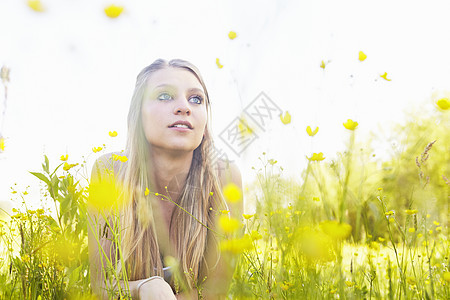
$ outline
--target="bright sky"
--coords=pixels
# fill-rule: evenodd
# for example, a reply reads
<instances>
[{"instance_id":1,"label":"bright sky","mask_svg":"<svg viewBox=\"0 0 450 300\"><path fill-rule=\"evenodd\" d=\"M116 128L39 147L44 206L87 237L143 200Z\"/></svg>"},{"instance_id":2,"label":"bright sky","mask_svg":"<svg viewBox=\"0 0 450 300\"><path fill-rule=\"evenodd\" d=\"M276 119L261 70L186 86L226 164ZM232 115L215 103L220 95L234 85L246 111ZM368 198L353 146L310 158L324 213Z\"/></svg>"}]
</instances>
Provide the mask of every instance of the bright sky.
<instances>
[{"instance_id":1,"label":"bright sky","mask_svg":"<svg viewBox=\"0 0 450 300\"><path fill-rule=\"evenodd\" d=\"M291 124L283 125L278 117L269 123L242 155L236 156L221 139L216 138L217 147L226 151L230 159L237 161L243 175L244 183L251 181L254 174L250 166L258 166L257 158L264 150L284 167L286 175L298 177L306 162L305 155L322 151L327 158L343 149L348 133L341 124L350 118L360 123L356 133L362 137L371 131L380 132L392 122L400 122L404 109L417 104L432 107L430 96L435 91L450 89L450 27L448 21L449 1L385 1L189 1L115 1L125 7L124 12L116 19L107 18L102 9L113 2L81 0L42 0L45 11L39 14L30 9L25 1L3 0L0 4L0 64L11 68L6 115L2 132L6 139L5 152L0 154L0 202L11 199L10 186L17 182L19 191L31 184L30 193L39 193L38 181L27 171L39 171L44 152L55 166L61 154L69 153L70 162L80 162L81 155L90 155L90 164L95 157L91 149L106 142L109 151L124 149L127 113L137 74L143 68L158 58L181 58L191 61L200 69L209 90L212 106L214 135L218 136L262 91L283 111L288 111L292 117ZM313 140L304 131L307 125L321 128ZM358 60L358 53L361 49L368 57L363 63ZM115 130L120 134L113 141L108 135L109 130ZM237 33L237 38L231 41L227 35L231 29ZM330 61L324 70L319 67L321 60ZM392 82L379 78L385 71ZM1 111L5 93L0 87ZM378 153L382 157L387 148L379 146ZM214 64L217 57L224 67L220 69Z\"/></svg>"}]
</instances>

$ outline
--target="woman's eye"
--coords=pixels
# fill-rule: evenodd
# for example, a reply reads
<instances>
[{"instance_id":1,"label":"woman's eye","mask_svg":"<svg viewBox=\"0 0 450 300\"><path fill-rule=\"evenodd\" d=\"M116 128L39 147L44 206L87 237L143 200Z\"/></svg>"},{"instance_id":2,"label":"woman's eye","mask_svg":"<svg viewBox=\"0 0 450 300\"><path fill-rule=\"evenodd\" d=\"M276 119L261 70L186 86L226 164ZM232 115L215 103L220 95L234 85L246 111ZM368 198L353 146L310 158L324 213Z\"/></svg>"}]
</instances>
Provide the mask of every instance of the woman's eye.
<instances>
[{"instance_id":1,"label":"woman's eye","mask_svg":"<svg viewBox=\"0 0 450 300\"><path fill-rule=\"evenodd\" d=\"M200 104L203 102L203 97L199 96L198 97L197 95L190 98L191 99L195 99L198 101L195 101L195 103Z\"/></svg>"},{"instance_id":2,"label":"woman's eye","mask_svg":"<svg viewBox=\"0 0 450 300\"><path fill-rule=\"evenodd\" d=\"M161 100L168 100L172 97L170 95L166 93L163 93L159 95L158 99Z\"/></svg>"}]
</instances>

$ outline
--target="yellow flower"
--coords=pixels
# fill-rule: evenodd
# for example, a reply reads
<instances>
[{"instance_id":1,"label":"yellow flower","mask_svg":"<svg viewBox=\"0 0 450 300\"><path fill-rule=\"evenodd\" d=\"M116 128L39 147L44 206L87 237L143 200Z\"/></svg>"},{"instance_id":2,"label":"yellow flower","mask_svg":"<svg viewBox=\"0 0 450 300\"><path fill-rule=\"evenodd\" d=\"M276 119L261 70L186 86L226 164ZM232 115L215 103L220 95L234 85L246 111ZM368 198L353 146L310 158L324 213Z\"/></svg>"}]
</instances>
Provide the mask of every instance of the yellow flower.
<instances>
[{"instance_id":1,"label":"yellow flower","mask_svg":"<svg viewBox=\"0 0 450 300\"><path fill-rule=\"evenodd\" d=\"M307 132L309 136L313 136L316 135L319 129L319 127L316 127L314 131L312 131L310 126L307 126L306 131Z\"/></svg>"},{"instance_id":2,"label":"yellow flower","mask_svg":"<svg viewBox=\"0 0 450 300\"><path fill-rule=\"evenodd\" d=\"M100 152L103 148L101 147L95 147L93 148L92 149L94 153Z\"/></svg>"},{"instance_id":3,"label":"yellow flower","mask_svg":"<svg viewBox=\"0 0 450 300\"><path fill-rule=\"evenodd\" d=\"M241 223L236 219L229 217L225 215L221 215L219 218L219 226L223 231L224 232L230 234L235 232L241 227Z\"/></svg>"},{"instance_id":4,"label":"yellow flower","mask_svg":"<svg viewBox=\"0 0 450 300\"><path fill-rule=\"evenodd\" d=\"M237 254L241 253L252 248L252 241L248 234L247 233L244 237L237 239L233 239L221 241L219 246L221 251L225 251Z\"/></svg>"},{"instance_id":5,"label":"yellow flower","mask_svg":"<svg viewBox=\"0 0 450 300\"><path fill-rule=\"evenodd\" d=\"M256 215L254 214L242 214L243 217L248 220L249 219L253 217L254 216Z\"/></svg>"},{"instance_id":6,"label":"yellow flower","mask_svg":"<svg viewBox=\"0 0 450 300\"><path fill-rule=\"evenodd\" d=\"M68 154L64 155L63 154L60 158L61 161L67 161L68 159Z\"/></svg>"},{"instance_id":7,"label":"yellow flower","mask_svg":"<svg viewBox=\"0 0 450 300\"><path fill-rule=\"evenodd\" d=\"M110 137L116 137L117 136L117 132L115 131L110 131L109 134Z\"/></svg>"},{"instance_id":8,"label":"yellow flower","mask_svg":"<svg viewBox=\"0 0 450 300\"><path fill-rule=\"evenodd\" d=\"M144 194L146 196L150 195L149 194L149 190L150 189L146 188Z\"/></svg>"},{"instance_id":9,"label":"yellow flower","mask_svg":"<svg viewBox=\"0 0 450 300\"><path fill-rule=\"evenodd\" d=\"M414 233L415 232L415 228L413 227L412 227L407 230L411 233Z\"/></svg>"},{"instance_id":10,"label":"yellow flower","mask_svg":"<svg viewBox=\"0 0 450 300\"><path fill-rule=\"evenodd\" d=\"M416 282L414 278L412 277L407 277L406 280L408 284L412 285L416 285Z\"/></svg>"},{"instance_id":11,"label":"yellow flower","mask_svg":"<svg viewBox=\"0 0 450 300\"><path fill-rule=\"evenodd\" d=\"M336 239L344 239L348 237L351 234L352 228L349 224L343 223L339 223L336 221L324 221L320 223L320 225L321 229L329 236Z\"/></svg>"},{"instance_id":12,"label":"yellow flower","mask_svg":"<svg viewBox=\"0 0 450 300\"><path fill-rule=\"evenodd\" d=\"M28 254L26 254L21 257L22 262L26 263L30 262L30 258Z\"/></svg>"},{"instance_id":13,"label":"yellow flower","mask_svg":"<svg viewBox=\"0 0 450 300\"><path fill-rule=\"evenodd\" d=\"M405 213L409 215L413 215L417 213L419 211L416 209L412 210L405 210Z\"/></svg>"},{"instance_id":14,"label":"yellow flower","mask_svg":"<svg viewBox=\"0 0 450 300\"><path fill-rule=\"evenodd\" d=\"M437 99L436 105L442 110L449 110L450 108L450 100L447 98L442 98L438 100Z\"/></svg>"},{"instance_id":15,"label":"yellow flower","mask_svg":"<svg viewBox=\"0 0 450 300\"><path fill-rule=\"evenodd\" d=\"M391 79L388 79L387 76L387 72L386 72L382 75L379 76L387 81L391 81Z\"/></svg>"},{"instance_id":16,"label":"yellow flower","mask_svg":"<svg viewBox=\"0 0 450 300\"><path fill-rule=\"evenodd\" d=\"M228 35L228 37L232 40L236 38L237 36L236 32L232 31L230 31Z\"/></svg>"},{"instance_id":17,"label":"yellow flower","mask_svg":"<svg viewBox=\"0 0 450 300\"><path fill-rule=\"evenodd\" d=\"M394 215L394 211L390 210L391 211L385 212L385 215L388 216Z\"/></svg>"},{"instance_id":18,"label":"yellow flower","mask_svg":"<svg viewBox=\"0 0 450 300\"><path fill-rule=\"evenodd\" d=\"M348 287L352 287L354 284L354 282L349 281L345 281L345 283Z\"/></svg>"},{"instance_id":19,"label":"yellow flower","mask_svg":"<svg viewBox=\"0 0 450 300\"><path fill-rule=\"evenodd\" d=\"M262 235L257 231L256 230L252 230L250 234L250 236L253 241L257 240L262 239Z\"/></svg>"},{"instance_id":20,"label":"yellow flower","mask_svg":"<svg viewBox=\"0 0 450 300\"><path fill-rule=\"evenodd\" d=\"M386 240L384 238L380 237L377 239L381 242L384 242Z\"/></svg>"},{"instance_id":21,"label":"yellow flower","mask_svg":"<svg viewBox=\"0 0 450 300\"><path fill-rule=\"evenodd\" d=\"M324 61L322 59L320 66L320 68L325 69L326 65Z\"/></svg>"},{"instance_id":22,"label":"yellow flower","mask_svg":"<svg viewBox=\"0 0 450 300\"><path fill-rule=\"evenodd\" d=\"M362 61L360 62L364 61L367 57L367 56L364 52L360 51L359 52L359 61Z\"/></svg>"},{"instance_id":23,"label":"yellow flower","mask_svg":"<svg viewBox=\"0 0 450 300\"><path fill-rule=\"evenodd\" d=\"M63 168L64 171L68 171L72 168L78 165L78 163L74 164L69 164L66 162L65 161Z\"/></svg>"},{"instance_id":24,"label":"yellow flower","mask_svg":"<svg viewBox=\"0 0 450 300\"><path fill-rule=\"evenodd\" d=\"M450 272L444 272L443 275L443 279L448 282L450 282Z\"/></svg>"},{"instance_id":25,"label":"yellow flower","mask_svg":"<svg viewBox=\"0 0 450 300\"><path fill-rule=\"evenodd\" d=\"M117 18L122 12L124 8L121 6L111 5L107 7L106 6L104 10L106 15L110 18Z\"/></svg>"},{"instance_id":26,"label":"yellow flower","mask_svg":"<svg viewBox=\"0 0 450 300\"><path fill-rule=\"evenodd\" d=\"M216 58L216 64L219 69L223 68L223 66L224 65L220 64L219 58Z\"/></svg>"},{"instance_id":27,"label":"yellow flower","mask_svg":"<svg viewBox=\"0 0 450 300\"><path fill-rule=\"evenodd\" d=\"M439 222L435 221L433 221L433 224L437 226L441 225L440 224Z\"/></svg>"},{"instance_id":28,"label":"yellow flower","mask_svg":"<svg viewBox=\"0 0 450 300\"><path fill-rule=\"evenodd\" d=\"M242 198L242 193L239 187L233 183L229 183L224 187L223 192L224 195L227 200L233 203L235 203L241 200Z\"/></svg>"},{"instance_id":29,"label":"yellow flower","mask_svg":"<svg viewBox=\"0 0 450 300\"><path fill-rule=\"evenodd\" d=\"M123 203L123 199L121 185L115 181L114 177L108 174L104 174L101 181L95 181L90 183L88 189L89 194L88 203L94 207L99 210L112 208L113 207L117 207Z\"/></svg>"},{"instance_id":30,"label":"yellow flower","mask_svg":"<svg viewBox=\"0 0 450 300\"><path fill-rule=\"evenodd\" d=\"M438 226L440 227L436 227L436 232L441 232L442 230L442 226Z\"/></svg>"},{"instance_id":31,"label":"yellow flower","mask_svg":"<svg viewBox=\"0 0 450 300\"><path fill-rule=\"evenodd\" d=\"M44 7L42 5L40 0L29 0L27 3L30 8L37 12L42 12L44 11Z\"/></svg>"},{"instance_id":32,"label":"yellow flower","mask_svg":"<svg viewBox=\"0 0 450 300\"><path fill-rule=\"evenodd\" d=\"M427 213L426 218L430 218L431 216L432 215L428 214Z\"/></svg>"},{"instance_id":33,"label":"yellow flower","mask_svg":"<svg viewBox=\"0 0 450 300\"><path fill-rule=\"evenodd\" d=\"M320 202L320 198L318 197L313 197L313 199L312 197L313 201Z\"/></svg>"},{"instance_id":34,"label":"yellow flower","mask_svg":"<svg viewBox=\"0 0 450 300\"><path fill-rule=\"evenodd\" d=\"M282 123L286 125L290 123L291 121L291 116L288 112L287 110L284 116L282 115L284 114L280 114L280 119L282 122Z\"/></svg>"},{"instance_id":35,"label":"yellow flower","mask_svg":"<svg viewBox=\"0 0 450 300\"><path fill-rule=\"evenodd\" d=\"M227 215L231 212L228 210L219 210L220 213L224 215Z\"/></svg>"},{"instance_id":36,"label":"yellow flower","mask_svg":"<svg viewBox=\"0 0 450 300\"><path fill-rule=\"evenodd\" d=\"M325 157L324 157L322 152L318 153L313 153L311 157L309 158L307 157L308 160L313 161L321 161L325 159Z\"/></svg>"},{"instance_id":37,"label":"yellow flower","mask_svg":"<svg viewBox=\"0 0 450 300\"><path fill-rule=\"evenodd\" d=\"M5 149L5 140L1 135L0 137L0 150L3 152Z\"/></svg>"},{"instance_id":38,"label":"yellow flower","mask_svg":"<svg viewBox=\"0 0 450 300\"><path fill-rule=\"evenodd\" d=\"M125 162L129 159L125 156L119 156L119 160L122 162Z\"/></svg>"},{"instance_id":39,"label":"yellow flower","mask_svg":"<svg viewBox=\"0 0 450 300\"><path fill-rule=\"evenodd\" d=\"M343 123L344 127L349 130L355 130L358 125L358 122L356 122L350 119L348 119L346 123Z\"/></svg>"}]
</instances>

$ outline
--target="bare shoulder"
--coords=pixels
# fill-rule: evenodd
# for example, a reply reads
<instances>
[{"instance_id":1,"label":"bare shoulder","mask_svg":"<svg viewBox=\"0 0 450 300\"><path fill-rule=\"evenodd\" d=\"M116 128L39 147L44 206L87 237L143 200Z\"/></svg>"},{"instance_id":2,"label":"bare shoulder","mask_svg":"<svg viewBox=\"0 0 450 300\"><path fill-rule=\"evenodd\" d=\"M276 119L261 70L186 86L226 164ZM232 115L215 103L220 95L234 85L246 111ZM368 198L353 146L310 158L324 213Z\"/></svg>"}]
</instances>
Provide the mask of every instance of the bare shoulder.
<instances>
[{"instance_id":1,"label":"bare shoulder","mask_svg":"<svg viewBox=\"0 0 450 300\"><path fill-rule=\"evenodd\" d=\"M217 163L216 167L218 170L219 177L222 188L228 184L229 183L233 183L242 189L242 179L240 170L236 163L224 160L218 160Z\"/></svg>"},{"instance_id":2,"label":"bare shoulder","mask_svg":"<svg viewBox=\"0 0 450 300\"><path fill-rule=\"evenodd\" d=\"M107 153L100 156L94 163L92 170L91 176L91 180L99 180L106 175L117 175L124 162L114 158L125 154L118 152L110 152L112 153Z\"/></svg>"}]
</instances>

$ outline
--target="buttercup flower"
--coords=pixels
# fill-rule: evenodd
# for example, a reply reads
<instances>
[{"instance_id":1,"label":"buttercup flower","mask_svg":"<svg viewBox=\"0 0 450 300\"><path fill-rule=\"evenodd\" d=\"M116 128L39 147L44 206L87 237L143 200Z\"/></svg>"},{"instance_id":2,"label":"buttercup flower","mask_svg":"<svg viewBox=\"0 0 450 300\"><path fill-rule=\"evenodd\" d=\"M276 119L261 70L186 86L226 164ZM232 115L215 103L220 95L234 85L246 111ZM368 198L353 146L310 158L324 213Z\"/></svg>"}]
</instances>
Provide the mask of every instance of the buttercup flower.
<instances>
[{"instance_id":1,"label":"buttercup flower","mask_svg":"<svg viewBox=\"0 0 450 300\"><path fill-rule=\"evenodd\" d=\"M288 112L287 110L284 116L282 115L284 114L280 114L280 118L283 124L287 125L288 124L291 122L291 116Z\"/></svg>"},{"instance_id":2,"label":"buttercup flower","mask_svg":"<svg viewBox=\"0 0 450 300\"><path fill-rule=\"evenodd\" d=\"M256 215L254 214L242 214L243 217L248 220L249 219L253 217L254 216Z\"/></svg>"},{"instance_id":3,"label":"buttercup flower","mask_svg":"<svg viewBox=\"0 0 450 300\"><path fill-rule=\"evenodd\" d=\"M387 72L386 72L382 75L379 76L387 81L391 81L391 79L388 79L387 76Z\"/></svg>"},{"instance_id":4,"label":"buttercup flower","mask_svg":"<svg viewBox=\"0 0 450 300\"><path fill-rule=\"evenodd\" d=\"M112 131L112 133L110 130L109 135L111 137L116 137L117 136L117 132L116 131Z\"/></svg>"},{"instance_id":5,"label":"buttercup flower","mask_svg":"<svg viewBox=\"0 0 450 300\"><path fill-rule=\"evenodd\" d=\"M32 9L37 12L42 12L44 11L44 7L42 5L40 0L29 0L27 3L28 6Z\"/></svg>"},{"instance_id":6,"label":"buttercup flower","mask_svg":"<svg viewBox=\"0 0 450 300\"><path fill-rule=\"evenodd\" d=\"M405 210L405 213L409 215L413 215L417 213L419 211L417 209L411 210L407 209L409 210Z\"/></svg>"},{"instance_id":7,"label":"buttercup flower","mask_svg":"<svg viewBox=\"0 0 450 300\"><path fill-rule=\"evenodd\" d=\"M219 58L216 58L216 64L219 69L223 68L223 66L224 65L220 64Z\"/></svg>"},{"instance_id":8,"label":"buttercup flower","mask_svg":"<svg viewBox=\"0 0 450 300\"><path fill-rule=\"evenodd\" d=\"M123 9L123 7L114 5L110 5L104 9L106 15L110 18L117 18L122 13Z\"/></svg>"},{"instance_id":9,"label":"buttercup flower","mask_svg":"<svg viewBox=\"0 0 450 300\"><path fill-rule=\"evenodd\" d=\"M442 98L438 100L437 99L436 105L442 110L449 110L450 108L450 100L447 98Z\"/></svg>"},{"instance_id":10,"label":"buttercup flower","mask_svg":"<svg viewBox=\"0 0 450 300\"><path fill-rule=\"evenodd\" d=\"M355 130L358 125L358 122L356 122L350 119L348 119L346 123L343 123L344 127L349 130Z\"/></svg>"},{"instance_id":11,"label":"buttercup flower","mask_svg":"<svg viewBox=\"0 0 450 300\"><path fill-rule=\"evenodd\" d=\"M63 168L64 171L68 171L72 168L78 165L78 163L74 164L69 164L66 162L65 161Z\"/></svg>"},{"instance_id":12,"label":"buttercup flower","mask_svg":"<svg viewBox=\"0 0 450 300\"><path fill-rule=\"evenodd\" d=\"M236 32L232 31L230 31L228 35L228 37L232 40L236 38L237 36Z\"/></svg>"},{"instance_id":13,"label":"buttercup flower","mask_svg":"<svg viewBox=\"0 0 450 300\"><path fill-rule=\"evenodd\" d=\"M150 195L149 194L149 190L150 189L146 188L144 194L146 196Z\"/></svg>"},{"instance_id":14,"label":"buttercup flower","mask_svg":"<svg viewBox=\"0 0 450 300\"><path fill-rule=\"evenodd\" d=\"M307 132L309 136L313 136L317 134L319 129L319 127L316 127L314 131L313 132L310 126L307 126L306 131Z\"/></svg>"},{"instance_id":15,"label":"buttercup flower","mask_svg":"<svg viewBox=\"0 0 450 300\"><path fill-rule=\"evenodd\" d=\"M60 158L61 161L67 161L68 159L68 154L64 155L63 154Z\"/></svg>"},{"instance_id":16,"label":"buttercup flower","mask_svg":"<svg viewBox=\"0 0 450 300\"><path fill-rule=\"evenodd\" d=\"M313 161L321 161L325 159L325 157L324 157L322 152L318 153L313 153L311 157L307 158L308 160Z\"/></svg>"},{"instance_id":17,"label":"buttercup flower","mask_svg":"<svg viewBox=\"0 0 450 300\"><path fill-rule=\"evenodd\" d=\"M241 223L237 220L233 218L229 217L225 215L221 215L219 218L219 226L223 231L223 232L231 234L238 230L241 226Z\"/></svg>"},{"instance_id":18,"label":"buttercup flower","mask_svg":"<svg viewBox=\"0 0 450 300\"><path fill-rule=\"evenodd\" d=\"M242 193L239 187L233 183L230 183L226 185L223 190L223 193L226 199L233 203L240 201L242 198Z\"/></svg>"},{"instance_id":19,"label":"buttercup flower","mask_svg":"<svg viewBox=\"0 0 450 300\"><path fill-rule=\"evenodd\" d=\"M93 147L92 149L94 153L100 152L103 148L101 147Z\"/></svg>"},{"instance_id":20,"label":"buttercup flower","mask_svg":"<svg viewBox=\"0 0 450 300\"><path fill-rule=\"evenodd\" d=\"M1 135L0 137L0 150L3 152L5 149L5 140Z\"/></svg>"},{"instance_id":21,"label":"buttercup flower","mask_svg":"<svg viewBox=\"0 0 450 300\"><path fill-rule=\"evenodd\" d=\"M325 69L326 65L324 61L322 59L320 66L320 68Z\"/></svg>"},{"instance_id":22,"label":"buttercup flower","mask_svg":"<svg viewBox=\"0 0 450 300\"><path fill-rule=\"evenodd\" d=\"M367 56L364 52L360 51L359 52L359 56L358 58L360 62L361 60L361 62L365 60L367 57Z\"/></svg>"}]
</instances>

